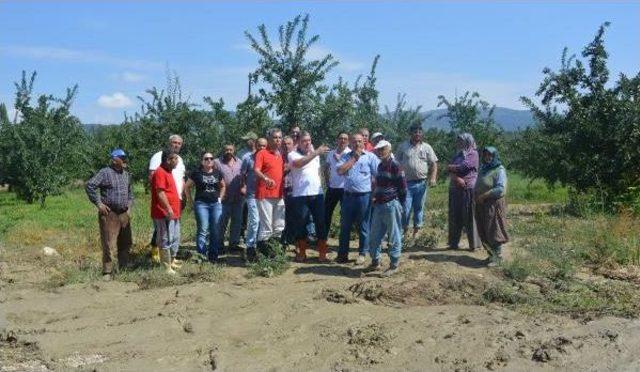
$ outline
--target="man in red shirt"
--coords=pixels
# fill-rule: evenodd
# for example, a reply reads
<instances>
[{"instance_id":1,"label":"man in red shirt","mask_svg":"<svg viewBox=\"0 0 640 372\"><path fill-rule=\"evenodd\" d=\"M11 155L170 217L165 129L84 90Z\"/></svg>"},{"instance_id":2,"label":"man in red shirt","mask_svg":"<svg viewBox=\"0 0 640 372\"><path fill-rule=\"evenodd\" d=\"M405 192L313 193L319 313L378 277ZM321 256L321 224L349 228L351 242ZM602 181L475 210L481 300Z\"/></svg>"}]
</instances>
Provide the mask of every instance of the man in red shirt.
<instances>
[{"instance_id":1,"label":"man in red shirt","mask_svg":"<svg viewBox=\"0 0 640 372\"><path fill-rule=\"evenodd\" d=\"M257 201L259 214L259 232L257 240L257 246L258 250L264 253L266 248L267 241L272 238L279 239L284 229L285 221L285 206L283 197L284 187L283 176L284 178L284 161L280 150L283 138L281 129L276 128L269 131L267 148L256 153L254 169L257 182L256 194L255 197Z\"/></svg>"},{"instance_id":2,"label":"man in red shirt","mask_svg":"<svg viewBox=\"0 0 640 372\"><path fill-rule=\"evenodd\" d=\"M373 152L374 148L373 144L369 141L369 137L370 133L368 128L362 128L357 132L362 135L364 140L364 149L369 152Z\"/></svg>"},{"instance_id":3,"label":"man in red shirt","mask_svg":"<svg viewBox=\"0 0 640 372\"><path fill-rule=\"evenodd\" d=\"M175 258L177 254L180 242L180 225L181 203L180 198L172 172L179 162L178 154L173 149L167 149L162 151L161 164L153 174L151 181L152 200L151 201L151 214L157 233L156 240L156 244L160 249L161 260L167 272L171 274L175 274L174 269L180 268Z\"/></svg>"}]
</instances>

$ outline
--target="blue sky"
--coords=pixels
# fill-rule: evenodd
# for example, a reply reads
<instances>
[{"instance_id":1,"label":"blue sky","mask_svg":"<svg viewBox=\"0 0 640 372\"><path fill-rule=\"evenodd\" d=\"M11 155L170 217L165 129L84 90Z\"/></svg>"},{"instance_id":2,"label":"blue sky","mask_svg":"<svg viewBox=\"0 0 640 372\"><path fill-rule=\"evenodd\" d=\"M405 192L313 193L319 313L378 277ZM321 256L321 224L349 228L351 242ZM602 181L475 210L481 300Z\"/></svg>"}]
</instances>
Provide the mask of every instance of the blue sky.
<instances>
[{"instance_id":1,"label":"blue sky","mask_svg":"<svg viewBox=\"0 0 640 372\"><path fill-rule=\"evenodd\" d=\"M181 77L183 93L198 104L203 96L222 97L230 110L246 96L247 74L256 67L257 57L249 48L243 31L254 32L262 22L274 33L279 25L301 13L309 13L311 17L310 32L321 36L313 55L331 52L341 63L329 77L330 83L340 76L353 83L359 74L366 74L375 55L381 54L378 72L381 105L394 106L398 93L406 93L409 104L435 109L438 95L453 96L466 90L477 90L484 99L501 106L520 109L519 95L532 96L541 80L543 67L557 68L563 46L578 54L590 40L602 22L612 21L605 40L610 54L609 66L613 77L622 72L633 75L640 71L640 2L506 2L327 2L170 2L77 2L0 1L0 101L13 104L15 82L23 70L37 70L36 91L62 95L67 87L79 83L79 93L72 110L85 123L121 122L125 111L131 114L140 107L136 97L152 86L165 87L167 65Z\"/></svg>"}]
</instances>

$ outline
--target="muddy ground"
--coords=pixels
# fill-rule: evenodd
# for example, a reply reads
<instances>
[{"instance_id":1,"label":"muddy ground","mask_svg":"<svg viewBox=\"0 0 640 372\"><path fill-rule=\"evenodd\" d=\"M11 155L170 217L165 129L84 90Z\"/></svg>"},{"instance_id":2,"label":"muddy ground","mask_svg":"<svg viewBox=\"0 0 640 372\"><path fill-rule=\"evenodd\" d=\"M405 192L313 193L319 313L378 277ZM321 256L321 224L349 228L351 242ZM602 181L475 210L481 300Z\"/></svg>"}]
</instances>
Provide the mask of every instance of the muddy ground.
<instances>
[{"instance_id":1,"label":"muddy ground","mask_svg":"<svg viewBox=\"0 0 640 372\"><path fill-rule=\"evenodd\" d=\"M281 276L270 278L248 278L246 269L230 260L221 279L213 283L197 283L157 289L142 289L134 283L100 281L49 289L36 285L38 273L32 267L3 264L0 294L0 329L4 328L0 345L0 371L96 370L101 371L298 371L303 370L341 371L387 370L406 371L476 371L493 370L516 371L636 371L640 370L640 320L607 317L594 319L515 310L482 301L482 293L493 281L502 280L497 272L482 265L483 252L435 250L403 253L402 271L392 279L365 274L351 265L321 264L312 259L306 264L294 264Z\"/></svg>"}]
</instances>

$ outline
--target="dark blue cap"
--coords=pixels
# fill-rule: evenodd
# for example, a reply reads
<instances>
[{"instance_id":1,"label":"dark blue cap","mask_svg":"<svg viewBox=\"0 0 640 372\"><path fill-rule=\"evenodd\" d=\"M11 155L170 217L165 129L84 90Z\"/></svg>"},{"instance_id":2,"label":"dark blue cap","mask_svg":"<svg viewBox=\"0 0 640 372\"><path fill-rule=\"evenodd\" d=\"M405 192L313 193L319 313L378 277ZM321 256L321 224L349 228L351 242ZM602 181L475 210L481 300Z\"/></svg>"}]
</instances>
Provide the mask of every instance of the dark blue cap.
<instances>
[{"instance_id":1,"label":"dark blue cap","mask_svg":"<svg viewBox=\"0 0 640 372\"><path fill-rule=\"evenodd\" d=\"M126 154L123 149L114 149L111 153L111 158L117 158L115 157L122 158L126 158L127 155Z\"/></svg>"}]
</instances>

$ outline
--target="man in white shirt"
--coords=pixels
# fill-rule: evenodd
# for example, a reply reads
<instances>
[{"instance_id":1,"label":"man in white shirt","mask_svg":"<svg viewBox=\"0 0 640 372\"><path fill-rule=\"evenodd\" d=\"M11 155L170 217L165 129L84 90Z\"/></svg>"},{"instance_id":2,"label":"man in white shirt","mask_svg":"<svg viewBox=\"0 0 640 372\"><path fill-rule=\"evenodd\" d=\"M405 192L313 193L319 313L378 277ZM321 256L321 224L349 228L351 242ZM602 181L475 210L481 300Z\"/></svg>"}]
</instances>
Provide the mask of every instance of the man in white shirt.
<instances>
[{"instance_id":1,"label":"man in white shirt","mask_svg":"<svg viewBox=\"0 0 640 372\"><path fill-rule=\"evenodd\" d=\"M337 169L342 157L352 150L348 147L349 141L349 135L345 132L341 132L337 137L337 148L328 152L326 156L326 162L324 171L325 183L327 187L324 200L325 204L325 235L319 237L324 240L327 240L332 220L333 213L338 203L341 202L344 190L344 184L345 180L344 176L337 173Z\"/></svg>"},{"instance_id":2,"label":"man in white shirt","mask_svg":"<svg viewBox=\"0 0 640 372\"><path fill-rule=\"evenodd\" d=\"M317 237L325 237L324 210L324 197L321 178L321 168L319 156L327 153L329 147L322 145L314 150L309 132L301 132L300 137L300 144L297 150L290 152L288 156L292 186L293 211L295 215L292 220L298 225L292 229L295 235L296 247L296 261L301 262L306 261L306 249L308 248L306 224L308 220L307 215L311 213L315 226ZM319 255L319 260L323 262L327 261L327 245L325 239L318 239L317 244Z\"/></svg>"},{"instance_id":3,"label":"man in white shirt","mask_svg":"<svg viewBox=\"0 0 640 372\"><path fill-rule=\"evenodd\" d=\"M178 164L172 171L172 175L174 179L179 197L184 208L183 193L185 181L185 175L186 169L182 158L178 154ZM150 183L155 171L162 163L162 151L159 151L152 156L149 163L149 168L148 178ZM179 153L183 145L183 139L180 135L174 134L169 137L168 147L176 153ZM152 260L159 263L160 260L159 251L155 244L156 240L156 231L154 227L151 243L152 248L151 255Z\"/></svg>"}]
</instances>

